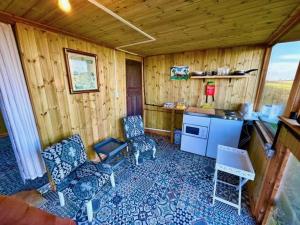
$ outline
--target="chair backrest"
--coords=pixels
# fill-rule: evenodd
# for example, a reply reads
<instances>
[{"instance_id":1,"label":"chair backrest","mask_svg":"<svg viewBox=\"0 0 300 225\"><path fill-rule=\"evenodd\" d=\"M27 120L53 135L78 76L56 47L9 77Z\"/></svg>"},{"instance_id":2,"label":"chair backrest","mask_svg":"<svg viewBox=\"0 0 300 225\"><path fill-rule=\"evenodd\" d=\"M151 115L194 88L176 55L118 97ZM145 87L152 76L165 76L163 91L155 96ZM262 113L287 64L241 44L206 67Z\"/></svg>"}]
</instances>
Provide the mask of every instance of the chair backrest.
<instances>
[{"instance_id":1,"label":"chair backrest","mask_svg":"<svg viewBox=\"0 0 300 225\"><path fill-rule=\"evenodd\" d=\"M123 122L125 137L128 139L139 136L144 135L144 129L143 120L141 116L139 115L135 115L137 116L130 116L123 118Z\"/></svg>"},{"instance_id":2,"label":"chair backrest","mask_svg":"<svg viewBox=\"0 0 300 225\"><path fill-rule=\"evenodd\" d=\"M46 165L47 169L50 174L52 181L57 185L62 181L73 171L87 160L86 152L80 135L76 134L65 139L60 142L48 147L42 152L42 156Z\"/></svg>"}]
</instances>

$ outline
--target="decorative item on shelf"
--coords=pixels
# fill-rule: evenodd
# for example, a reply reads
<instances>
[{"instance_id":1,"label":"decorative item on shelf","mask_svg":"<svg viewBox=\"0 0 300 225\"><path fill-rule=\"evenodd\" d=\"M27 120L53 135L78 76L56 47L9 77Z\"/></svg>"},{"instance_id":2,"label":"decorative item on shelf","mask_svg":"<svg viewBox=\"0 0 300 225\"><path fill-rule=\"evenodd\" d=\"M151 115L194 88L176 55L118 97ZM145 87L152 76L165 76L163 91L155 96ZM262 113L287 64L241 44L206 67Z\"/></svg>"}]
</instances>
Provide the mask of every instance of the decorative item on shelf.
<instances>
[{"instance_id":1,"label":"decorative item on shelf","mask_svg":"<svg viewBox=\"0 0 300 225\"><path fill-rule=\"evenodd\" d=\"M189 77L189 67L187 66L174 66L170 68L171 75L170 79L173 80L187 80Z\"/></svg>"},{"instance_id":2,"label":"decorative item on shelf","mask_svg":"<svg viewBox=\"0 0 300 225\"><path fill-rule=\"evenodd\" d=\"M212 100L214 101L215 89L215 83L212 81L208 81L207 83L205 92L206 96L206 104L208 101L208 96L212 96Z\"/></svg>"},{"instance_id":3,"label":"decorative item on shelf","mask_svg":"<svg viewBox=\"0 0 300 225\"><path fill-rule=\"evenodd\" d=\"M170 108L171 109L175 108L175 103L173 102L167 102L165 103L164 103L163 107L166 108Z\"/></svg>"},{"instance_id":4,"label":"decorative item on shelf","mask_svg":"<svg viewBox=\"0 0 300 225\"><path fill-rule=\"evenodd\" d=\"M227 67L221 67L217 69L217 75L220 76L224 76L225 74L225 76L229 74L230 69Z\"/></svg>"},{"instance_id":5,"label":"decorative item on shelf","mask_svg":"<svg viewBox=\"0 0 300 225\"><path fill-rule=\"evenodd\" d=\"M185 103L184 100L185 99L180 99L177 103L176 105L176 109L183 110L185 110L187 108Z\"/></svg>"},{"instance_id":6,"label":"decorative item on shelf","mask_svg":"<svg viewBox=\"0 0 300 225\"><path fill-rule=\"evenodd\" d=\"M68 79L69 80L70 92L72 94L80 93L95 92L99 91L98 77L97 62L97 56L98 55L79 51L66 48L64 48Z\"/></svg>"}]
</instances>

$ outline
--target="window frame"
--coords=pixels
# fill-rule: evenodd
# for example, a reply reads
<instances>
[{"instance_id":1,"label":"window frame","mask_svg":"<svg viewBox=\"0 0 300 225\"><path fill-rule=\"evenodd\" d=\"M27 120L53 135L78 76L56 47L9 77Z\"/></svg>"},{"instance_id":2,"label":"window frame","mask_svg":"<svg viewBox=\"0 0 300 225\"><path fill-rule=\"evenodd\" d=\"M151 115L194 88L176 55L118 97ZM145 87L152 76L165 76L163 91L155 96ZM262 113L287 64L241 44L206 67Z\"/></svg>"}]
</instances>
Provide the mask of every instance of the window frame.
<instances>
[{"instance_id":1,"label":"window frame","mask_svg":"<svg viewBox=\"0 0 300 225\"><path fill-rule=\"evenodd\" d=\"M266 79L271 57L273 46L269 46L265 48L265 50L264 55L262 61L262 65L258 84L254 103L254 111L259 113L260 109L261 111L263 94L266 82ZM299 61L295 76L289 96L283 115L283 116L288 118L290 116L291 112L297 112L299 117L300 115L300 61ZM275 136L263 122L262 120L259 120L261 125L266 131L267 133L272 135L274 138Z\"/></svg>"}]
</instances>

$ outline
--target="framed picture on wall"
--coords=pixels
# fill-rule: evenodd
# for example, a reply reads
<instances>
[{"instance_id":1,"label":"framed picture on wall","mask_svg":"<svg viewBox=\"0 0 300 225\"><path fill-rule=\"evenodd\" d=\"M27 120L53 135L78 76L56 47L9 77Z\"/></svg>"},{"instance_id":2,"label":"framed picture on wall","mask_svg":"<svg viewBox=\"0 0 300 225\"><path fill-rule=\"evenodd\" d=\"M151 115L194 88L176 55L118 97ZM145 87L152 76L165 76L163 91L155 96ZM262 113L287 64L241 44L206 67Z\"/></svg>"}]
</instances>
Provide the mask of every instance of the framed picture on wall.
<instances>
[{"instance_id":1,"label":"framed picture on wall","mask_svg":"<svg viewBox=\"0 0 300 225\"><path fill-rule=\"evenodd\" d=\"M64 48L65 59L66 63L68 79L70 88L70 93L73 94L80 93L95 92L99 91L98 75L97 62L97 56L98 55L79 51L67 48Z\"/></svg>"},{"instance_id":2,"label":"framed picture on wall","mask_svg":"<svg viewBox=\"0 0 300 225\"><path fill-rule=\"evenodd\" d=\"M170 79L173 80L187 80L189 77L189 67L187 66L174 66L170 68L170 72L171 74Z\"/></svg>"}]
</instances>

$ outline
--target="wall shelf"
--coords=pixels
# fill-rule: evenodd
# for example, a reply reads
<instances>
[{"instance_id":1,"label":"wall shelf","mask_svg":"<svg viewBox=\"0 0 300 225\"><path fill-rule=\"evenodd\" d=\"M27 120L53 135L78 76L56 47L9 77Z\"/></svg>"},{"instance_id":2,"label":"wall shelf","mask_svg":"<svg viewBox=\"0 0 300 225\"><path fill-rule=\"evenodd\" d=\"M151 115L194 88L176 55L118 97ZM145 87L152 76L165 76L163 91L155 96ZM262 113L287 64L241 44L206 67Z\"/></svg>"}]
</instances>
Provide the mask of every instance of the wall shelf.
<instances>
[{"instance_id":1,"label":"wall shelf","mask_svg":"<svg viewBox=\"0 0 300 225\"><path fill-rule=\"evenodd\" d=\"M205 82L205 79L229 79L229 82L231 82L231 79L234 79L247 78L251 76L247 75L236 75L220 76L217 75L213 76L192 76L189 78L194 79L203 79L203 82Z\"/></svg>"},{"instance_id":2,"label":"wall shelf","mask_svg":"<svg viewBox=\"0 0 300 225\"><path fill-rule=\"evenodd\" d=\"M251 77L246 75L242 75L226 76L220 76L216 75L214 76L192 76L189 78L194 79L230 79L232 78L235 79Z\"/></svg>"}]
</instances>

